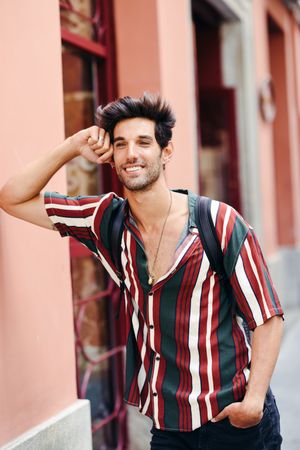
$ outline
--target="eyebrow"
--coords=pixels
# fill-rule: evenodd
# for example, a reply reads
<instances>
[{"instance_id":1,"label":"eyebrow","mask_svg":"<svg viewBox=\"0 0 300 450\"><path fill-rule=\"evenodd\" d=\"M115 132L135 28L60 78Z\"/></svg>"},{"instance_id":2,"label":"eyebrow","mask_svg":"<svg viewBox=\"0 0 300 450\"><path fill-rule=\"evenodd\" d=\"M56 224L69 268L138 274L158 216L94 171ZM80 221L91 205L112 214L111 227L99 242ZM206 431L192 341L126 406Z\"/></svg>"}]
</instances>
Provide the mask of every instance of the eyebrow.
<instances>
[{"instance_id":1,"label":"eyebrow","mask_svg":"<svg viewBox=\"0 0 300 450\"><path fill-rule=\"evenodd\" d=\"M136 138L141 139L146 139L152 141L153 141L153 137L149 135L140 135ZM127 139L123 138L125 137L119 136L115 138L114 139L114 143L120 141L124 141Z\"/></svg>"}]
</instances>

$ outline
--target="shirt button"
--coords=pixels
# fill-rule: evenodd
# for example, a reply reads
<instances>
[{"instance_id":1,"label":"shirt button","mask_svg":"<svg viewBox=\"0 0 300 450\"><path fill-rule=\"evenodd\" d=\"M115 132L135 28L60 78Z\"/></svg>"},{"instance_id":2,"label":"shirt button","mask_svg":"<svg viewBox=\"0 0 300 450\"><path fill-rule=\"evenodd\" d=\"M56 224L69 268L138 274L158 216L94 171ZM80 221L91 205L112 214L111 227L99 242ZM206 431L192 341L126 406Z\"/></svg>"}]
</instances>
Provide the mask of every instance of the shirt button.
<instances>
[{"instance_id":1,"label":"shirt button","mask_svg":"<svg viewBox=\"0 0 300 450\"><path fill-rule=\"evenodd\" d=\"M153 296L153 293L151 292L150 291L149 296Z\"/></svg>"},{"instance_id":2,"label":"shirt button","mask_svg":"<svg viewBox=\"0 0 300 450\"><path fill-rule=\"evenodd\" d=\"M149 328L152 329L154 328L154 325L150 324L152 325L149 325Z\"/></svg>"},{"instance_id":3,"label":"shirt button","mask_svg":"<svg viewBox=\"0 0 300 450\"><path fill-rule=\"evenodd\" d=\"M157 356L156 359L158 362L160 360L160 356Z\"/></svg>"},{"instance_id":4,"label":"shirt button","mask_svg":"<svg viewBox=\"0 0 300 450\"><path fill-rule=\"evenodd\" d=\"M155 391L153 394L153 396L157 396L158 395Z\"/></svg>"}]
</instances>

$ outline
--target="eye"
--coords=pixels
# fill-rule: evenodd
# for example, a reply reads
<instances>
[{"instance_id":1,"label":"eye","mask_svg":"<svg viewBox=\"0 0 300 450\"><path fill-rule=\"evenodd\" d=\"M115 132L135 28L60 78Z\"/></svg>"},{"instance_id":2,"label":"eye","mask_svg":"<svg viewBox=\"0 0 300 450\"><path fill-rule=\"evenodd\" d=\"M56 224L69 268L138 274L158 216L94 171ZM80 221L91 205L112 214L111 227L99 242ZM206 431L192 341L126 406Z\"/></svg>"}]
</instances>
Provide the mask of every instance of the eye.
<instances>
[{"instance_id":1,"label":"eye","mask_svg":"<svg viewBox=\"0 0 300 450\"><path fill-rule=\"evenodd\" d=\"M118 142L114 144L114 147L117 148L124 148L126 144L125 142Z\"/></svg>"},{"instance_id":2,"label":"eye","mask_svg":"<svg viewBox=\"0 0 300 450\"><path fill-rule=\"evenodd\" d=\"M149 146L150 144L150 142L148 141L140 141L140 145L143 146Z\"/></svg>"}]
</instances>

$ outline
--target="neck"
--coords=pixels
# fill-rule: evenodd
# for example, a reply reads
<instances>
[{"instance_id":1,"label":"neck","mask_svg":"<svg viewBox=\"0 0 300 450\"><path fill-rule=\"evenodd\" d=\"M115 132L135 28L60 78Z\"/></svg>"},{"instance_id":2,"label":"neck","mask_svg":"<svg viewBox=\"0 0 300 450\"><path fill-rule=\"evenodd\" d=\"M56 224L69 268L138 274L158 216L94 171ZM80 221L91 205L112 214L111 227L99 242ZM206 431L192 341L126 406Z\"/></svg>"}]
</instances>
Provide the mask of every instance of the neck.
<instances>
[{"instance_id":1,"label":"neck","mask_svg":"<svg viewBox=\"0 0 300 450\"><path fill-rule=\"evenodd\" d=\"M157 183L147 191L130 191L126 189L125 190L131 212L135 219L140 229L146 232L148 232L156 228L161 228L161 221L165 219L165 216L170 204L170 191L165 183L161 185Z\"/></svg>"}]
</instances>

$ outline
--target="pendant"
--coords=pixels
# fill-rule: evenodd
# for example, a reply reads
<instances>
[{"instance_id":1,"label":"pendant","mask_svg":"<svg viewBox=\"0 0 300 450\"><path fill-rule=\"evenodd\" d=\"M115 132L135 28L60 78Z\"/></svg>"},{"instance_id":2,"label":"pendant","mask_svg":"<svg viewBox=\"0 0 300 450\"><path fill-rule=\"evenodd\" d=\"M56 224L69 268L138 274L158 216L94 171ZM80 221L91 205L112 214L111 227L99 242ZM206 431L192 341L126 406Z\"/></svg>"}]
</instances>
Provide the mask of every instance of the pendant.
<instances>
[{"instance_id":1,"label":"pendant","mask_svg":"<svg viewBox=\"0 0 300 450\"><path fill-rule=\"evenodd\" d=\"M151 275L149 275L148 282L149 285L152 285L154 280L153 276Z\"/></svg>"}]
</instances>

